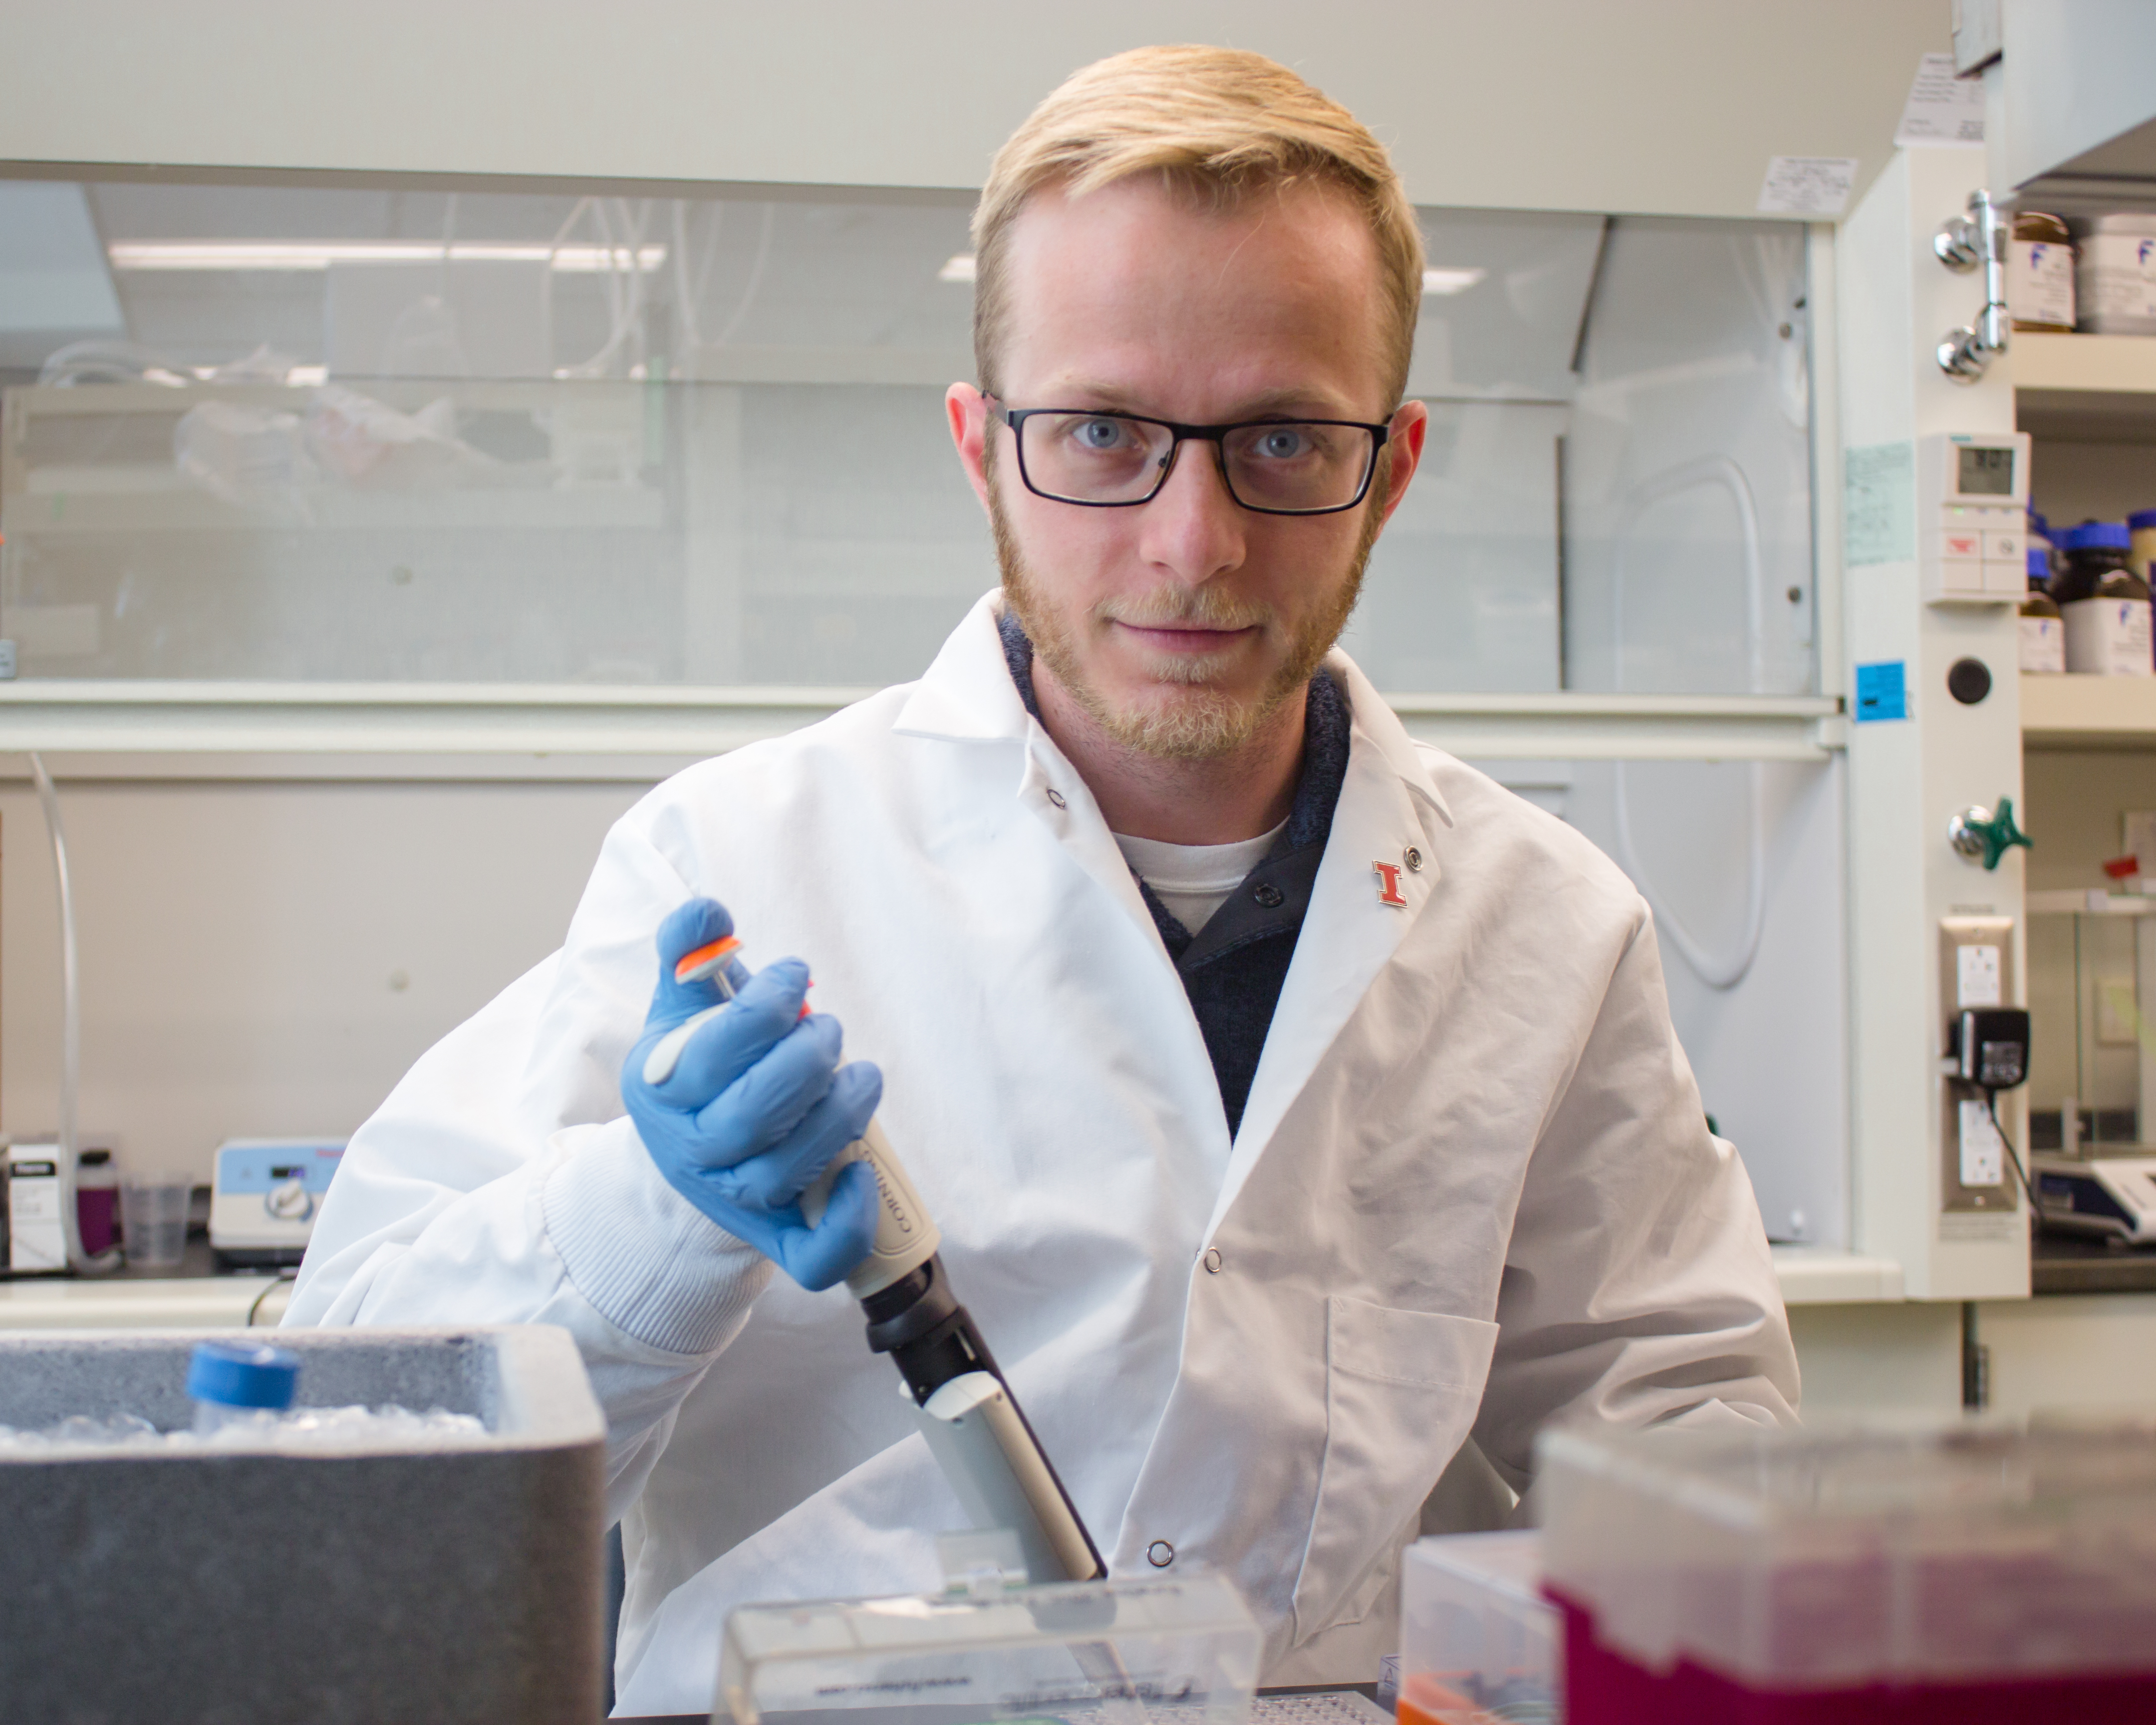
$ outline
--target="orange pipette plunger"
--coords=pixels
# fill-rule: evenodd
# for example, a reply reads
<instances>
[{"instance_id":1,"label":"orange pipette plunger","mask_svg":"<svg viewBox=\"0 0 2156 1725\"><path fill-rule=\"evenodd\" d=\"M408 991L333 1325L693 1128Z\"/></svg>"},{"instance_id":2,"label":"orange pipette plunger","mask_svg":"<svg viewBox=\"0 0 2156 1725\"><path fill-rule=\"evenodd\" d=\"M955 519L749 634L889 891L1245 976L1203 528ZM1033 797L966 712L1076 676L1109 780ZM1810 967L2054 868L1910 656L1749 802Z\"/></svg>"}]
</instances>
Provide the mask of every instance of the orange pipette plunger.
<instances>
[{"instance_id":1,"label":"orange pipette plunger","mask_svg":"<svg viewBox=\"0 0 2156 1725\"><path fill-rule=\"evenodd\" d=\"M716 982L724 995L730 999L733 991L724 973L726 963L742 948L741 941L729 934L684 955L675 965L675 980L680 984L708 978Z\"/></svg>"}]
</instances>

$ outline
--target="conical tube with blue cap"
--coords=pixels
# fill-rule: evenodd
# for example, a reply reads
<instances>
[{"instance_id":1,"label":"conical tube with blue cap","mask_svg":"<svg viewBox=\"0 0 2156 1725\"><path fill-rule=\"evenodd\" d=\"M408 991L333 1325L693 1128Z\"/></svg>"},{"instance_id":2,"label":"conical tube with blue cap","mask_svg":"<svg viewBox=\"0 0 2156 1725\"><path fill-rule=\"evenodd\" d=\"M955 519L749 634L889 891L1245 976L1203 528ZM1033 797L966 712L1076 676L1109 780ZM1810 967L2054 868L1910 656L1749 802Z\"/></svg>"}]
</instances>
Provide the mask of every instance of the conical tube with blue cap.
<instances>
[{"instance_id":1,"label":"conical tube with blue cap","mask_svg":"<svg viewBox=\"0 0 2156 1725\"><path fill-rule=\"evenodd\" d=\"M191 1356L186 1389L194 1404L193 1430L206 1437L237 1428L273 1427L294 1403L301 1362L296 1353L264 1343L209 1341L197 1344Z\"/></svg>"}]
</instances>

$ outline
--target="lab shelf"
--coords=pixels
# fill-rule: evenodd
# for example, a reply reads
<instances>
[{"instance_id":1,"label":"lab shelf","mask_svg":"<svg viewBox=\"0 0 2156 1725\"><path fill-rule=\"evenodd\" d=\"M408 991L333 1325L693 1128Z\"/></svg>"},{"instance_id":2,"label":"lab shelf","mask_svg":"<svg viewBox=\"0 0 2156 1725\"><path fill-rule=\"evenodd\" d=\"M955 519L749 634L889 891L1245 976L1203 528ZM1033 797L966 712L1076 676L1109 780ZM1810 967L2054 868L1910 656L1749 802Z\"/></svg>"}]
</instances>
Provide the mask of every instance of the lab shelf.
<instances>
[{"instance_id":1,"label":"lab shelf","mask_svg":"<svg viewBox=\"0 0 2156 1725\"><path fill-rule=\"evenodd\" d=\"M2156 748L2156 677L2103 676L2087 675L2023 675L2020 679L2021 726L2025 747Z\"/></svg>"},{"instance_id":2,"label":"lab shelf","mask_svg":"<svg viewBox=\"0 0 2156 1725\"><path fill-rule=\"evenodd\" d=\"M2015 331L2009 349L2017 399L2038 392L2149 395L2156 406L2156 337Z\"/></svg>"},{"instance_id":3,"label":"lab shelf","mask_svg":"<svg viewBox=\"0 0 2156 1725\"><path fill-rule=\"evenodd\" d=\"M699 758L803 727L870 693L860 688L232 683L32 680L0 685L0 751L156 757L365 755L384 758L432 755ZM1412 734L1471 759L1825 759L1843 744L1840 702L1829 697L1667 696L1555 693L1541 695L1409 695L1389 697Z\"/></svg>"},{"instance_id":4,"label":"lab shelf","mask_svg":"<svg viewBox=\"0 0 2156 1725\"><path fill-rule=\"evenodd\" d=\"M1736 696L1597 694L1568 691L1537 695L1390 695L1386 697L1413 736L1470 759L1768 759L1820 761L1845 746L1845 723L1838 699L1816 696Z\"/></svg>"},{"instance_id":5,"label":"lab shelf","mask_svg":"<svg viewBox=\"0 0 2156 1725\"><path fill-rule=\"evenodd\" d=\"M854 689L741 689L388 684L178 683L40 680L0 684L0 751L303 754L356 752L382 756L436 753L703 757L812 724L869 691Z\"/></svg>"},{"instance_id":6,"label":"lab shelf","mask_svg":"<svg viewBox=\"0 0 2156 1725\"><path fill-rule=\"evenodd\" d=\"M2016 414L2020 429L2041 438L2080 442L2147 442L2156 439L2156 337L2025 332L2013 334L2009 351L2015 388Z\"/></svg>"},{"instance_id":7,"label":"lab shelf","mask_svg":"<svg viewBox=\"0 0 2156 1725\"><path fill-rule=\"evenodd\" d=\"M2025 908L2029 914L2069 914L2140 916L2156 913L2156 896L2138 894L2111 893L2099 887L2084 890L2066 889L2028 891L2025 896Z\"/></svg>"}]
</instances>

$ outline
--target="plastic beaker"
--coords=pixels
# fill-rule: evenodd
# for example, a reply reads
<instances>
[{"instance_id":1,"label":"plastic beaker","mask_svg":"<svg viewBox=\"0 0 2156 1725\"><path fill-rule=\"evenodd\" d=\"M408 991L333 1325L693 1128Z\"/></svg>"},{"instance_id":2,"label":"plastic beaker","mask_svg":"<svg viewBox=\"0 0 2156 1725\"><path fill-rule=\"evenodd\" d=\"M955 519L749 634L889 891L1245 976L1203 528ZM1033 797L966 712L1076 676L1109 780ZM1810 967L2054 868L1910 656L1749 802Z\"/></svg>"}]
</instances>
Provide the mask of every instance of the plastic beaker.
<instances>
[{"instance_id":1,"label":"plastic beaker","mask_svg":"<svg viewBox=\"0 0 2156 1725\"><path fill-rule=\"evenodd\" d=\"M177 1267L183 1260L189 1200L193 1183L190 1174L141 1172L125 1174L121 1185L121 1217L126 1263L131 1267Z\"/></svg>"}]
</instances>

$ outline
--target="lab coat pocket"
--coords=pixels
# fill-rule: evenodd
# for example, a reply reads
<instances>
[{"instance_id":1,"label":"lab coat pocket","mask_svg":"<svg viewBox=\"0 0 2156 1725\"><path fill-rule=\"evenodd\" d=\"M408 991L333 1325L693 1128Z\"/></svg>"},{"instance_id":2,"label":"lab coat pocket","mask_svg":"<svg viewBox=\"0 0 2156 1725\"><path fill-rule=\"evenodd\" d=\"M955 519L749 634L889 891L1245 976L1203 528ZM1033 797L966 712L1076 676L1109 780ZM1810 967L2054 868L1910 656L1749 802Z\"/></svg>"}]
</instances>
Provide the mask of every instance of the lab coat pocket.
<instances>
[{"instance_id":1,"label":"lab coat pocket","mask_svg":"<svg viewBox=\"0 0 2156 1725\"><path fill-rule=\"evenodd\" d=\"M1356 1621L1375 1604L1374 1590L1363 1584L1383 1576L1392 1538L1416 1512L1474 1422L1499 1327L1494 1322L1459 1316L1383 1307L1342 1295L1327 1301L1327 1436L1312 1528L1293 1595L1296 1645L1337 1622Z\"/></svg>"}]
</instances>

